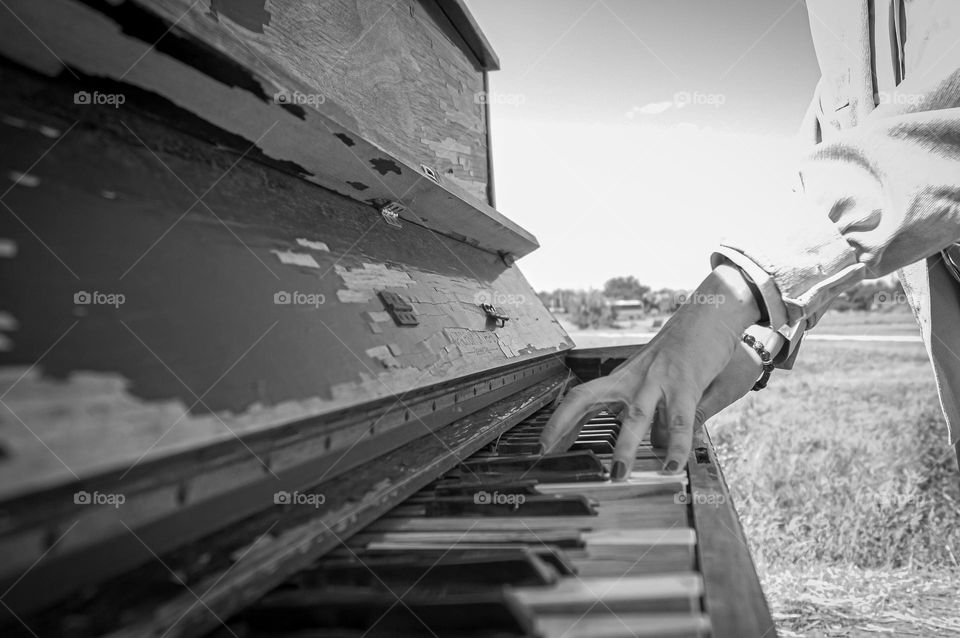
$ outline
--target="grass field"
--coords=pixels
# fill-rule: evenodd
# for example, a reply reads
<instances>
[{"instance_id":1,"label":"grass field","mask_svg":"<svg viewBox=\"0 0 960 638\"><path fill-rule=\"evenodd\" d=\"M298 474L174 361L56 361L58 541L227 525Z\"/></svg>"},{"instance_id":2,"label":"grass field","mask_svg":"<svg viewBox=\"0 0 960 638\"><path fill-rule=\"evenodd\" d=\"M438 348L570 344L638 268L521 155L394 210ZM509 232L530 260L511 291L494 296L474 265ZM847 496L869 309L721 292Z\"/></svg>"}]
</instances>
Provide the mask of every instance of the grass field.
<instances>
[{"instance_id":1,"label":"grass field","mask_svg":"<svg viewBox=\"0 0 960 638\"><path fill-rule=\"evenodd\" d=\"M904 305L891 312L863 312L859 311L837 312L828 312L823 316L812 334L855 334L878 335L907 335L920 334L916 322L908 307Z\"/></svg>"},{"instance_id":2,"label":"grass field","mask_svg":"<svg viewBox=\"0 0 960 638\"><path fill-rule=\"evenodd\" d=\"M767 389L749 395L711 420L710 429L781 636L960 636L960 476L938 402L930 364L921 343L831 342L805 341L794 371L776 371ZM824 316L813 334L858 335L914 335L920 333L906 308L891 313L833 312ZM579 348L637 341L609 331L571 332Z\"/></svg>"},{"instance_id":3,"label":"grass field","mask_svg":"<svg viewBox=\"0 0 960 638\"><path fill-rule=\"evenodd\" d=\"M960 635L960 475L939 406L931 370L922 345L890 343L806 342L794 371L777 371L766 390L749 395L714 418L709 426L780 632L786 636Z\"/></svg>"}]
</instances>

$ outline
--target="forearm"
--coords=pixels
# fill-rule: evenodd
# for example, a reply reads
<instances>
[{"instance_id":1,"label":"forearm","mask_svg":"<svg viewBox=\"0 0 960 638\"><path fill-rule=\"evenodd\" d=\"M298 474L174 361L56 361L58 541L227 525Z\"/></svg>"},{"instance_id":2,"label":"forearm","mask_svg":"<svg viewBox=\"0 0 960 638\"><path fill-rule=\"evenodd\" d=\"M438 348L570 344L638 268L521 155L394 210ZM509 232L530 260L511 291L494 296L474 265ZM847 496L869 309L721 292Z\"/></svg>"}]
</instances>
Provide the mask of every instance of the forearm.
<instances>
[{"instance_id":1,"label":"forearm","mask_svg":"<svg viewBox=\"0 0 960 638\"><path fill-rule=\"evenodd\" d=\"M761 312L755 297L739 269L729 264L724 263L716 266L698 288L691 302L705 305L711 307L721 321L737 335L741 334L747 327L756 323L761 318Z\"/></svg>"}]
</instances>

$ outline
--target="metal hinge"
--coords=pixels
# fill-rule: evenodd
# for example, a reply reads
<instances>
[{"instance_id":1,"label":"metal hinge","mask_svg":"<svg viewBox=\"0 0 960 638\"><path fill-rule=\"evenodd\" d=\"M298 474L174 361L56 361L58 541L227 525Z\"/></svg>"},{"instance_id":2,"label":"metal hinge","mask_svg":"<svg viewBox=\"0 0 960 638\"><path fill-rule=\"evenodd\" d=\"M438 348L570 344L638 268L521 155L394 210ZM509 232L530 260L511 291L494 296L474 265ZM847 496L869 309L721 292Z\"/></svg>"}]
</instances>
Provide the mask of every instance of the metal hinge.
<instances>
[{"instance_id":1,"label":"metal hinge","mask_svg":"<svg viewBox=\"0 0 960 638\"><path fill-rule=\"evenodd\" d=\"M398 293L387 291L379 291L378 294L385 307L398 326L417 326L419 322L414 309L410 302Z\"/></svg>"},{"instance_id":2,"label":"metal hinge","mask_svg":"<svg viewBox=\"0 0 960 638\"><path fill-rule=\"evenodd\" d=\"M380 212L384 220L390 225L396 228L403 228L399 221L400 215L402 213L408 212L408 209L403 205L398 202L391 201L381 207Z\"/></svg>"},{"instance_id":3,"label":"metal hinge","mask_svg":"<svg viewBox=\"0 0 960 638\"><path fill-rule=\"evenodd\" d=\"M497 307L488 303L481 303L480 306L488 318L494 321L495 324L499 327L503 327L510 317Z\"/></svg>"},{"instance_id":4,"label":"metal hinge","mask_svg":"<svg viewBox=\"0 0 960 638\"><path fill-rule=\"evenodd\" d=\"M441 184L441 178L439 173L433 168L425 164L421 164L421 169L424 175L429 179L437 184Z\"/></svg>"}]
</instances>

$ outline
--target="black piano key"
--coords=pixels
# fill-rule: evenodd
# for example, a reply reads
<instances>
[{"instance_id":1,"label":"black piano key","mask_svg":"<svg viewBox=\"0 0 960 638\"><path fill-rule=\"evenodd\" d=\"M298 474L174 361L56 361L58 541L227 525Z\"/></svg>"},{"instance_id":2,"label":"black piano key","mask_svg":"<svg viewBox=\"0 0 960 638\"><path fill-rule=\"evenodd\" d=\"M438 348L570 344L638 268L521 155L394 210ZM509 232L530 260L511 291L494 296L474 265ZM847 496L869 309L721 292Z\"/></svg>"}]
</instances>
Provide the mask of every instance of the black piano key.
<instances>
[{"instance_id":1,"label":"black piano key","mask_svg":"<svg viewBox=\"0 0 960 638\"><path fill-rule=\"evenodd\" d=\"M420 591L473 591L482 586L542 586L556 583L559 572L534 553L519 548L500 552L478 551L454 551L438 555L423 554L419 555L393 554L374 556L323 559L307 570L301 572L289 582L304 588L314 588L330 586L373 587L383 584L397 591L405 591L414 586Z\"/></svg>"},{"instance_id":2,"label":"black piano key","mask_svg":"<svg viewBox=\"0 0 960 638\"><path fill-rule=\"evenodd\" d=\"M532 473L572 474L583 474L596 473L600 476L598 480L602 480L603 468L599 460L592 454L588 452L570 452L532 457L527 455L505 456L463 461L459 467L461 474L495 474L499 475L516 474L522 475L526 474L525 478L538 478Z\"/></svg>"},{"instance_id":3,"label":"black piano key","mask_svg":"<svg viewBox=\"0 0 960 638\"><path fill-rule=\"evenodd\" d=\"M476 493L466 496L441 497L425 502L425 517L471 516L476 517L531 516L596 516L595 503L585 496L576 494L566 495L528 495L481 488Z\"/></svg>"},{"instance_id":4,"label":"black piano key","mask_svg":"<svg viewBox=\"0 0 960 638\"><path fill-rule=\"evenodd\" d=\"M571 451L590 451L599 455L608 455L613 454L615 446L608 441L579 441L570 447Z\"/></svg>"},{"instance_id":5,"label":"black piano key","mask_svg":"<svg viewBox=\"0 0 960 638\"><path fill-rule=\"evenodd\" d=\"M433 486L433 497L454 496L471 496L480 490L495 491L518 494L535 495L539 493L536 489L537 481L532 479L504 482L479 482L474 480L468 475L465 480L451 480L447 479L436 482ZM420 494L429 494L426 490Z\"/></svg>"},{"instance_id":6,"label":"black piano key","mask_svg":"<svg viewBox=\"0 0 960 638\"><path fill-rule=\"evenodd\" d=\"M515 636L534 635L534 618L503 589L470 594L444 596L363 589L337 587L328 589L280 590L270 594L242 614L241 619L255 630L271 632L310 629L369 630L368 636L399 636L494 635L498 632Z\"/></svg>"}]
</instances>

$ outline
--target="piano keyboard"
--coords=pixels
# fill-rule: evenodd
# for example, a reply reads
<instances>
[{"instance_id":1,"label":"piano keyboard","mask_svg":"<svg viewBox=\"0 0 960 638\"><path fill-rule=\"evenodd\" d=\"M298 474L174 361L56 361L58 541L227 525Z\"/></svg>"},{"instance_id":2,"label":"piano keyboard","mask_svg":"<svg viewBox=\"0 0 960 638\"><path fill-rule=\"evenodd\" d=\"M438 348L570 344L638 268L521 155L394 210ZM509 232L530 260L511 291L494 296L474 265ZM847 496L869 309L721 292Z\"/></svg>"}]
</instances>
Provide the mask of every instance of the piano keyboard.
<instances>
[{"instance_id":1,"label":"piano keyboard","mask_svg":"<svg viewBox=\"0 0 960 638\"><path fill-rule=\"evenodd\" d=\"M710 635L710 621L703 608L704 581L698 569L697 536L690 517L688 475L662 475L663 453L646 442L638 449L636 467L626 482L611 483L608 478L612 452L620 425L613 415L603 413L586 424L569 453L543 457L532 454L552 408L545 408L375 522L248 609L232 625L239 635L342 636L427 636L662 637Z\"/></svg>"}]
</instances>

